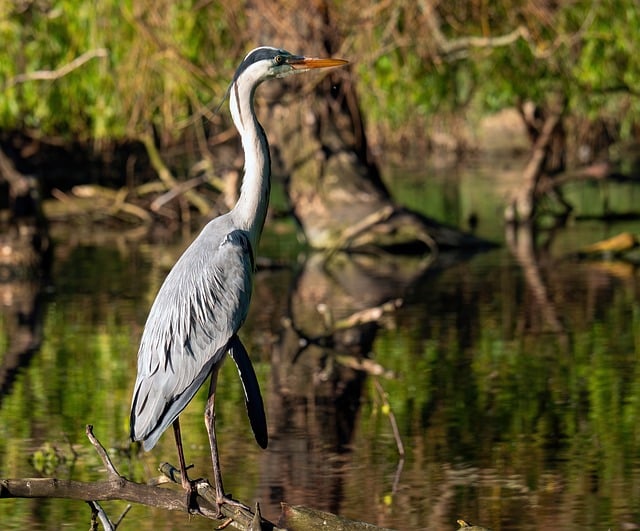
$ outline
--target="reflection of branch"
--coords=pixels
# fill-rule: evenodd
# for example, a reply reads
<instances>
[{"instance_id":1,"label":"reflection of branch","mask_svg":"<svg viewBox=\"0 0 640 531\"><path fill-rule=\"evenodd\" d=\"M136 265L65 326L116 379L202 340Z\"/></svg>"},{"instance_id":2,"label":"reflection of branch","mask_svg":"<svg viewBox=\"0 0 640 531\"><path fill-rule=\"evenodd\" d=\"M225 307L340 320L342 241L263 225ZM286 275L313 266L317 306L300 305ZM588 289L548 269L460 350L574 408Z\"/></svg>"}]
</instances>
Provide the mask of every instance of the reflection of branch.
<instances>
[{"instance_id":1,"label":"reflection of branch","mask_svg":"<svg viewBox=\"0 0 640 531\"><path fill-rule=\"evenodd\" d=\"M310 336L297 326L291 317L283 321L283 325L291 328L299 337L299 348L293 359L296 360L307 347L314 345L323 348L335 348L336 342L334 337L336 333L366 324L380 321L384 315L396 311L403 303L402 299L398 298L373 307L358 311L345 318L335 321L329 307L324 304L318 304L316 308L318 312L323 319L327 332L316 336ZM344 365L373 374L389 374L381 366L363 365L358 368L354 366L355 361L350 356L346 356L341 360Z\"/></svg>"},{"instance_id":2,"label":"reflection of branch","mask_svg":"<svg viewBox=\"0 0 640 531\"><path fill-rule=\"evenodd\" d=\"M404 446L400 434L395 416L391 408L391 406L388 400L387 395L382 386L376 378L373 382L383 404L382 411L388 416L392 429L394 437L400 457L404 457L405 453Z\"/></svg>"},{"instance_id":3,"label":"reflection of branch","mask_svg":"<svg viewBox=\"0 0 640 531\"><path fill-rule=\"evenodd\" d=\"M390 370L385 368L383 365L368 358L357 357L352 355L346 355L338 354L335 356L337 362L346 367L348 367L354 370L364 372L373 376L382 376L386 378L394 378L395 374Z\"/></svg>"},{"instance_id":4,"label":"reflection of branch","mask_svg":"<svg viewBox=\"0 0 640 531\"><path fill-rule=\"evenodd\" d=\"M564 345L568 340L568 334L544 280L535 250L535 238L532 226L507 226L506 239L509 248L522 269L526 284L531 291L544 321L559 338Z\"/></svg>"},{"instance_id":5,"label":"reflection of branch","mask_svg":"<svg viewBox=\"0 0 640 531\"><path fill-rule=\"evenodd\" d=\"M109 51L103 47L98 49L90 50L82 54L72 61L57 69L53 70L40 70L17 75L7 81L5 89L17 84L31 81L50 80L55 80L63 77L92 59L102 57L106 57Z\"/></svg>"},{"instance_id":6,"label":"reflection of branch","mask_svg":"<svg viewBox=\"0 0 640 531\"><path fill-rule=\"evenodd\" d=\"M377 306L358 311L343 319L341 319L332 324L334 331L338 330L347 329L363 324L371 322L377 322L382 318L385 313L393 312L402 306L404 300L397 298Z\"/></svg>"}]
</instances>

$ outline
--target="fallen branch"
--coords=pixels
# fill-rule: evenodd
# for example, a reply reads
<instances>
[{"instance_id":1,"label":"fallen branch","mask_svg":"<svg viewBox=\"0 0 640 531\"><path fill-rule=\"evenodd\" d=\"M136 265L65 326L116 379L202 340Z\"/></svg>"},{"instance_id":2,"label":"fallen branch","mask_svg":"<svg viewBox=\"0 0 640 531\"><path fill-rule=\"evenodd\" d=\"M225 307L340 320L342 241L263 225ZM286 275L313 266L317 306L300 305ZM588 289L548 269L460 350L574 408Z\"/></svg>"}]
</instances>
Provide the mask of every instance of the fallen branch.
<instances>
[{"instance_id":1,"label":"fallen branch","mask_svg":"<svg viewBox=\"0 0 640 531\"><path fill-rule=\"evenodd\" d=\"M172 511L189 512L184 491L180 490L171 490L152 485L146 485L133 482L120 475L103 446L94 435L92 425L87 425L86 430L87 436L99 455L107 471L109 479L92 483L52 478L0 479L0 498L58 498L85 501L92 507L92 520L99 519L106 529L116 529L124 514L113 524L97 502L120 500ZM274 531L278 529L274 524L265 520L260 520L258 528L255 523L255 513L226 505L221 505L221 511L226 524L241 530L260 529ZM200 480L197 484L198 495L194 503L197 510L195 514L213 520L219 519L215 499L214 490L206 480ZM177 477L179 483L179 473Z\"/></svg>"},{"instance_id":2,"label":"fallen branch","mask_svg":"<svg viewBox=\"0 0 640 531\"><path fill-rule=\"evenodd\" d=\"M108 480L91 483L50 478L0 479L0 498L57 498L77 500L87 502L91 508L91 529L96 529L99 521L107 531L116 530L129 510L130 505L116 521L112 522L98 502L103 501L127 501L151 507L188 513L187 498L183 489L173 490L159 487L160 482L150 485L135 483L120 475L105 449L94 434L92 426L87 425L86 435L100 457L108 473ZM369 524L344 519L338 516L306 507L283 504L280 522L285 522L287 531L309 531L319 529L340 529L346 531L382 529ZM230 527L247 531L284 531L281 524L275 525L262 517L257 503L254 511L224 504L220 508L222 515L222 523L218 529ZM215 500L215 490L207 480L198 480L196 485L197 495L193 501L196 511L194 515L213 520L220 520ZM180 473L172 466L166 463L161 466L161 472L171 481L180 484Z\"/></svg>"},{"instance_id":3,"label":"fallen branch","mask_svg":"<svg viewBox=\"0 0 640 531\"><path fill-rule=\"evenodd\" d=\"M146 224L151 223L152 218L148 211L138 206L126 201L128 191L125 187L118 190L113 190L96 185L77 185L72 188L73 195L82 199L90 199L103 200L106 204L104 210L108 211L109 215L115 217L121 212L128 214L137 218Z\"/></svg>"}]
</instances>

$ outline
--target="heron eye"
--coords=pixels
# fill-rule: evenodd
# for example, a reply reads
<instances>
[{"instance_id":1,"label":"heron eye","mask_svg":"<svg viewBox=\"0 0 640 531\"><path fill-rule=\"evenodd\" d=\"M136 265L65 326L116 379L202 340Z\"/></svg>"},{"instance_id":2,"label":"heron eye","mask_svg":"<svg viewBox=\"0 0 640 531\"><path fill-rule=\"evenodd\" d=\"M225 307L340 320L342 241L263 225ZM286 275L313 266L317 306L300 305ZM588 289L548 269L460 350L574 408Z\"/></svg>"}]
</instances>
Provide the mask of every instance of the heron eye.
<instances>
[{"instance_id":1,"label":"heron eye","mask_svg":"<svg viewBox=\"0 0 640 531\"><path fill-rule=\"evenodd\" d=\"M283 63L284 61L284 59L282 55L276 55L274 58L274 63L277 65L279 65Z\"/></svg>"}]
</instances>

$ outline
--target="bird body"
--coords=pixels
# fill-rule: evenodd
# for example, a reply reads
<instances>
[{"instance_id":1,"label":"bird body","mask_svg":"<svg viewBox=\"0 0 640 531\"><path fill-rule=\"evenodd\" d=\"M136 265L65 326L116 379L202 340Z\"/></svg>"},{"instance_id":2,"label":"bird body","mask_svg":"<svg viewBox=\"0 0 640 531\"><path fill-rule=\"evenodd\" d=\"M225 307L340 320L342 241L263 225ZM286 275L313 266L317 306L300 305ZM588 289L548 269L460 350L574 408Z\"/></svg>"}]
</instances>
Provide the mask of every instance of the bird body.
<instances>
[{"instance_id":1,"label":"bird body","mask_svg":"<svg viewBox=\"0 0 640 531\"><path fill-rule=\"evenodd\" d=\"M152 449L159 437L187 405L212 371L213 367L224 359L229 341L242 325L246 317L251 296L254 259L248 232L236 228L229 213L209 222L171 270L160 289L150 311L140 344L137 377L131 417L131 439L142 441L146 451Z\"/></svg>"},{"instance_id":2,"label":"bird body","mask_svg":"<svg viewBox=\"0 0 640 531\"><path fill-rule=\"evenodd\" d=\"M237 69L229 89L231 115L240 135L245 156L245 170L238 202L231 211L210 221L178 260L164 281L151 308L143 333L138 353L138 371L133 394L130 422L130 434L133 441L141 441L145 450L152 449L164 431L173 423L183 485L192 494L194 490L186 475L178 417L207 378L211 379L205 417L210 442L217 499L219 504L233 502L223 494L215 431L215 390L218 371L228 352L236 363L243 386L249 419L257 441L264 448L267 444L266 420L258 383L247 352L237 335L247 315L251 298L256 252L268 208L270 185L270 157L267 139L254 111L254 92L262 81L309 70L346 64L344 60L307 58L271 47L260 47L250 52Z\"/></svg>"}]
</instances>

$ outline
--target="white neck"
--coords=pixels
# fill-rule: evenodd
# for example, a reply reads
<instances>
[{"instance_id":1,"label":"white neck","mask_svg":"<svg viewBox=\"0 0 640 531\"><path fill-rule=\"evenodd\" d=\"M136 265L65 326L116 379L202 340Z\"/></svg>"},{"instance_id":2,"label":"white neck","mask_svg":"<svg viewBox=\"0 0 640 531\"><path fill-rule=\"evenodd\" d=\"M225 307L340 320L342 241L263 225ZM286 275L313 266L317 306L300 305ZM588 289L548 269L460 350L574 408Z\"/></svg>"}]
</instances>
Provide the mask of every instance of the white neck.
<instances>
[{"instance_id":1,"label":"white neck","mask_svg":"<svg viewBox=\"0 0 640 531\"><path fill-rule=\"evenodd\" d=\"M256 250L264 224L269 201L270 185L270 163L269 148L266 136L255 114L253 102L256 85L252 83L244 83L241 87L235 81L231 87L230 106L233 121L241 136L242 144L245 155L245 164L244 173L239 200L231 212L235 222L241 228L248 231L254 254Z\"/></svg>"}]
</instances>

